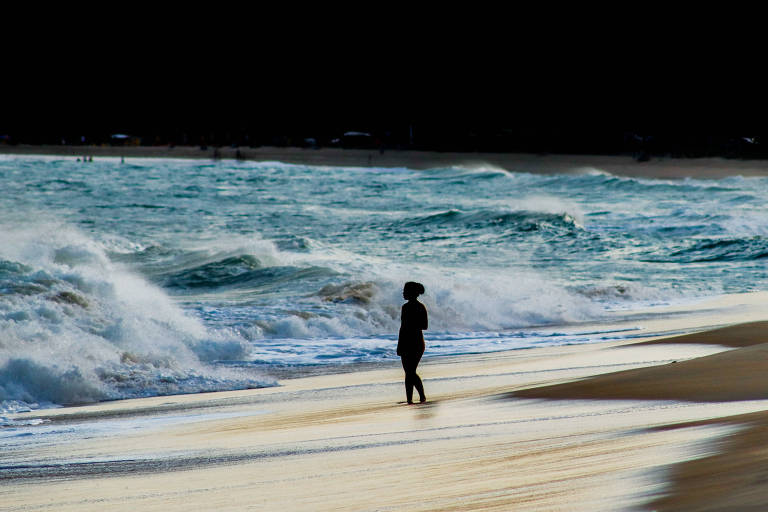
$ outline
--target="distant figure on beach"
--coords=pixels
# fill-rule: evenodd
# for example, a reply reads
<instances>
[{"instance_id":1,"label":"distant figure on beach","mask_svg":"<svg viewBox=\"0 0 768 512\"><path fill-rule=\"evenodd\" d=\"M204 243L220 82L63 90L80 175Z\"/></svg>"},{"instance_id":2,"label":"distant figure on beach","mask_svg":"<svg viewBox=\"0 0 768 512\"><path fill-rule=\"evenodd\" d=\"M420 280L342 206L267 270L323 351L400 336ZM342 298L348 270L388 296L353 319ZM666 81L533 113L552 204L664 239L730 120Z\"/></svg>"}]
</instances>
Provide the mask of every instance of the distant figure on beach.
<instances>
[{"instance_id":1,"label":"distant figure on beach","mask_svg":"<svg viewBox=\"0 0 768 512\"><path fill-rule=\"evenodd\" d=\"M425 306L416 299L425 292L424 286L416 282L408 282L404 284L403 296L408 302L402 306L401 315L401 325L398 338L397 355L401 357L401 361L405 372L405 382L406 396L408 404L413 404L413 388L415 387L419 394L421 403L426 401L422 381L415 371L425 350L425 344L422 331L428 327L428 318Z\"/></svg>"}]
</instances>

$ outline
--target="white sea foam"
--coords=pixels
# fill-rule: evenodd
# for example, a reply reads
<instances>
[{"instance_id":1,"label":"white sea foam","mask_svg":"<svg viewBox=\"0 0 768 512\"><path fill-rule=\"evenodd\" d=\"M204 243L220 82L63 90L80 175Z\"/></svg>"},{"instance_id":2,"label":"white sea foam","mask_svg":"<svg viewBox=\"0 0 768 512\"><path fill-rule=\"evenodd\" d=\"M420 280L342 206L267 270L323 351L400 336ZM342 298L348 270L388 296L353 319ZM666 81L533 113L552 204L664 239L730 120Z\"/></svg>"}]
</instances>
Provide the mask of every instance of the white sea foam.
<instances>
[{"instance_id":1,"label":"white sea foam","mask_svg":"<svg viewBox=\"0 0 768 512\"><path fill-rule=\"evenodd\" d=\"M449 169L456 171L460 173L469 175L473 174L490 175L511 176L510 172L506 169L500 166L485 162L477 162L473 163L466 163L459 166L454 166Z\"/></svg>"},{"instance_id":2,"label":"white sea foam","mask_svg":"<svg viewBox=\"0 0 768 512\"><path fill-rule=\"evenodd\" d=\"M257 335L273 338L351 337L383 335L397 332L402 299L402 284L409 280L418 280L426 286L427 292L421 298L430 312L430 330L448 332L496 331L540 325L552 325L593 320L605 314L604 308L585 298L584 294L571 291L550 283L530 270L523 274L518 270L477 272L460 269L437 268L427 265L381 264L373 258L335 252L334 264L340 264L339 256L343 256L345 269L356 268L357 279L319 293L304 302L306 314L280 315L262 314ZM307 258L315 264L320 263L321 255L315 254ZM324 261L328 266L334 262Z\"/></svg>"},{"instance_id":3,"label":"white sea foam","mask_svg":"<svg viewBox=\"0 0 768 512\"><path fill-rule=\"evenodd\" d=\"M211 367L207 361L242 358L248 348L242 340L226 339L206 329L200 321L186 314L159 289L136 275L110 262L100 244L73 228L58 224L36 224L24 226L1 226L3 243L0 247L0 260L23 264L23 268L12 276L17 286L0 295L0 401L46 402L66 404L162 393L188 392L237 386L256 386L269 383L257 378ZM27 287L18 292L20 283Z\"/></svg>"}]
</instances>

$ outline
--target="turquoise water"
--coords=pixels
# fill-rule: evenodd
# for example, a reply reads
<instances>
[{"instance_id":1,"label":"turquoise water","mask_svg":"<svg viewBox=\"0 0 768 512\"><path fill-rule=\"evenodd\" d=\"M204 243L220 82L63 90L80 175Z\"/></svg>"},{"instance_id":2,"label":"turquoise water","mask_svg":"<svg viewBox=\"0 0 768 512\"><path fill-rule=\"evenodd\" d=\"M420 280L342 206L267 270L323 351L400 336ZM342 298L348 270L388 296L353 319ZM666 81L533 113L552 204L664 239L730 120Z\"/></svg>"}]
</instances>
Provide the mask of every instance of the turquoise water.
<instances>
[{"instance_id":1,"label":"turquoise water","mask_svg":"<svg viewBox=\"0 0 768 512\"><path fill-rule=\"evenodd\" d=\"M121 164L118 158L85 163L54 157L6 157L0 161L0 397L7 411L35 404L68 404L129 397L272 385L263 369L394 360L402 284L409 279L424 282L431 326L426 335L429 355L456 354L569 343L584 343L632 336L631 332L585 332L577 325L613 318L615 313L724 294L766 289L768 278L763 258L768 255L768 180L759 177L672 181L616 177L592 168L579 174L537 175L484 167L427 170L316 167L270 163L145 159Z\"/></svg>"}]
</instances>

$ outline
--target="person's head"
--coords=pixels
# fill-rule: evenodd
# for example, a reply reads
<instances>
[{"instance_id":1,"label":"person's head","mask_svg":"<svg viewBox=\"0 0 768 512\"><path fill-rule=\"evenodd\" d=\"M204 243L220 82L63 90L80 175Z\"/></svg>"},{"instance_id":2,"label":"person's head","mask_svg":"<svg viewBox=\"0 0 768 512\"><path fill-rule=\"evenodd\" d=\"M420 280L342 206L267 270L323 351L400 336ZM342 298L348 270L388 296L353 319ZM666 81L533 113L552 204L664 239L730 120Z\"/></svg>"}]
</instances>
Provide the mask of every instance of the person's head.
<instances>
[{"instance_id":1,"label":"person's head","mask_svg":"<svg viewBox=\"0 0 768 512\"><path fill-rule=\"evenodd\" d=\"M421 294L425 293L425 288L421 283L413 282L406 282L403 289L403 295L404 299L409 300L415 299Z\"/></svg>"}]
</instances>

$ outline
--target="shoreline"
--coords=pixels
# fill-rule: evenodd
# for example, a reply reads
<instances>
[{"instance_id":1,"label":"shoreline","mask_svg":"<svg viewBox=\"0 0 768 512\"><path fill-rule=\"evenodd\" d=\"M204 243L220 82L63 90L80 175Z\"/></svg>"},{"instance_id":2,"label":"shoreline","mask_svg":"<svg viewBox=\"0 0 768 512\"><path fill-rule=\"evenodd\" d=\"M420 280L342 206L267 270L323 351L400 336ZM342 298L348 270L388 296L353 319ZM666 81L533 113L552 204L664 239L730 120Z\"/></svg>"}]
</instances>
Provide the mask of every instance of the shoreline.
<instances>
[{"instance_id":1,"label":"shoreline","mask_svg":"<svg viewBox=\"0 0 768 512\"><path fill-rule=\"evenodd\" d=\"M527 329L594 331L602 333L631 333L631 337L544 346L548 348L611 345L624 346L663 344L674 338L676 343L697 343L700 338L707 339L706 344L715 344L722 340L721 329L730 330L733 325L746 325L744 334L728 341L725 346L736 348L752 345L752 335L761 329L761 324L750 320L763 315L762 304L768 301L768 292L748 292L697 299L693 304L689 302L639 309L627 317L622 311L613 319L605 318L583 322L559 325L534 326ZM29 414L42 411L52 411L126 401L170 397L204 395L280 387L282 381L294 381L303 379L388 370L401 371L401 364L398 358L389 360L359 361L346 363L281 365L274 366L266 365L258 367L259 377L276 380L276 385L239 389L151 396L143 398L119 398L90 403L58 405L48 408L33 409ZM484 358L537 350L541 348L531 346L511 348L506 347L488 351L472 351L455 354L431 354L428 349L421 360L420 367L436 364L456 364L468 357ZM438 340L432 340L427 336L427 345ZM717 321L712 323L713 312ZM768 319L766 319L766 331L768 331Z\"/></svg>"},{"instance_id":2,"label":"shoreline","mask_svg":"<svg viewBox=\"0 0 768 512\"><path fill-rule=\"evenodd\" d=\"M114 401L11 415L18 420L46 419L41 425L24 428L71 432L62 441L5 447L0 476L0 494L10 510L96 510L107 506L115 510L187 510L191 502L198 508L273 510L511 510L715 510L766 505L768 494L754 477L768 460L760 451L768 426L768 356L766 314L744 324L743 312L725 311L717 320L741 322L685 335L433 358L419 368L430 398L426 405L402 405L401 369L393 363L349 373L320 374L288 379L278 387ZM648 372L663 392L648 397ZM23 428L14 438L27 443Z\"/></svg>"},{"instance_id":3,"label":"shoreline","mask_svg":"<svg viewBox=\"0 0 768 512\"><path fill-rule=\"evenodd\" d=\"M629 155L585 155L502 153L470 153L403 150L388 150L381 152L377 150L328 148L312 149L285 147L234 148L230 147L200 149L193 146L62 146L0 145L0 155L53 156L80 158L84 156L126 158L175 158L212 160L216 159L235 160L239 153L241 161L280 162L289 164L346 167L361 167L410 168L416 170L456 166L489 166L513 172L541 173L545 174L586 172L597 170L620 176L676 179L689 177L704 178L721 178L731 176L768 176L768 160L744 160L717 158L668 158L656 157L644 162L638 162Z\"/></svg>"}]
</instances>

